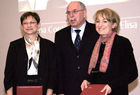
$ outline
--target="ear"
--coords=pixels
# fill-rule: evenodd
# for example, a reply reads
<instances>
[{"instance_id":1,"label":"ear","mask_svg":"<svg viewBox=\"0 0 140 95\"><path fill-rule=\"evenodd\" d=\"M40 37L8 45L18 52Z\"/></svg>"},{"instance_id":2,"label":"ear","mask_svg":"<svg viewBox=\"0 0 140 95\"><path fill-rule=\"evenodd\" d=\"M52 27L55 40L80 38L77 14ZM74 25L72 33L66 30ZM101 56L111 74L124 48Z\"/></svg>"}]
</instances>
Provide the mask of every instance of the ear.
<instances>
[{"instance_id":1,"label":"ear","mask_svg":"<svg viewBox=\"0 0 140 95\"><path fill-rule=\"evenodd\" d=\"M26 34L25 33L23 29L23 25L21 23L20 28L22 35Z\"/></svg>"},{"instance_id":2,"label":"ear","mask_svg":"<svg viewBox=\"0 0 140 95\"><path fill-rule=\"evenodd\" d=\"M112 28L113 29L117 27L117 23L113 23Z\"/></svg>"},{"instance_id":3,"label":"ear","mask_svg":"<svg viewBox=\"0 0 140 95\"><path fill-rule=\"evenodd\" d=\"M87 16L87 12L88 11L84 10L84 15L85 19Z\"/></svg>"},{"instance_id":4,"label":"ear","mask_svg":"<svg viewBox=\"0 0 140 95\"><path fill-rule=\"evenodd\" d=\"M39 22L37 25L38 30L39 28L40 30L41 25Z\"/></svg>"}]
</instances>

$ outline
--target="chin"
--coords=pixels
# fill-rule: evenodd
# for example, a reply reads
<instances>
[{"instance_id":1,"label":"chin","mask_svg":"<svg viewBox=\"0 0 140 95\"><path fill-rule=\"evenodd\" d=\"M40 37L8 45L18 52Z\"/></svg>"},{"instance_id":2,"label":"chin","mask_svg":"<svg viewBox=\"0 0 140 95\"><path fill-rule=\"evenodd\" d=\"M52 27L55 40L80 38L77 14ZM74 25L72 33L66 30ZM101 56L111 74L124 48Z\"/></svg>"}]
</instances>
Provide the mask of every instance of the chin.
<instances>
[{"instance_id":1,"label":"chin","mask_svg":"<svg viewBox=\"0 0 140 95\"><path fill-rule=\"evenodd\" d=\"M101 32L97 32L99 33L98 34L103 35L105 34Z\"/></svg>"},{"instance_id":2,"label":"chin","mask_svg":"<svg viewBox=\"0 0 140 95\"><path fill-rule=\"evenodd\" d=\"M101 31L97 32L101 35L106 35L108 34L103 31L99 32Z\"/></svg>"}]
</instances>

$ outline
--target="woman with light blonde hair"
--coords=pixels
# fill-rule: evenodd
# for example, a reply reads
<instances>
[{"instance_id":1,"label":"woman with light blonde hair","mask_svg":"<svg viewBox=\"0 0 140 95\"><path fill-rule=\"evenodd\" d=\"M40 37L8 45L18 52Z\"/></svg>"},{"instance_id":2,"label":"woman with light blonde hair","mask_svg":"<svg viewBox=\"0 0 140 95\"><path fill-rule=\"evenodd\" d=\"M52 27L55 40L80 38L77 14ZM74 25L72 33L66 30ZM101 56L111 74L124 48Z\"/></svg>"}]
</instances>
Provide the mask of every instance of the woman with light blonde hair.
<instances>
[{"instance_id":1,"label":"woman with light blonde hair","mask_svg":"<svg viewBox=\"0 0 140 95\"><path fill-rule=\"evenodd\" d=\"M106 8L99 10L95 13L94 18L96 26L96 30L100 36L99 37L94 47L89 64L88 75L88 77L84 80L83 81L81 85L81 89L84 90L86 87L87 89L88 84L106 84L104 88L100 91L103 92L105 91L105 95L128 95L128 84L132 82L137 78L138 74L136 63L133 52L133 50L132 46L130 42L127 38L120 36L116 33L118 33L120 29L120 18L118 14L113 10L109 8Z\"/></svg>"}]
</instances>

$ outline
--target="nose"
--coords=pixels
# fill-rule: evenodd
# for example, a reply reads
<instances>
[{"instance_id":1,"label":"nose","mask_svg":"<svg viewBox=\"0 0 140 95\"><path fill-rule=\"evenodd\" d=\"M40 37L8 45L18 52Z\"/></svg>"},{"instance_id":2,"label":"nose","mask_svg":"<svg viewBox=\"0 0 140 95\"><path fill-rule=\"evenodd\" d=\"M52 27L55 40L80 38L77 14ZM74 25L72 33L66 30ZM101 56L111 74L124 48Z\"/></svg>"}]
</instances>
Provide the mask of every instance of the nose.
<instances>
[{"instance_id":1,"label":"nose","mask_svg":"<svg viewBox=\"0 0 140 95\"><path fill-rule=\"evenodd\" d=\"M102 26L102 23L101 22L97 23L100 25L98 26Z\"/></svg>"},{"instance_id":2,"label":"nose","mask_svg":"<svg viewBox=\"0 0 140 95\"><path fill-rule=\"evenodd\" d=\"M31 25L31 23L28 23L27 26L30 27Z\"/></svg>"}]
</instances>

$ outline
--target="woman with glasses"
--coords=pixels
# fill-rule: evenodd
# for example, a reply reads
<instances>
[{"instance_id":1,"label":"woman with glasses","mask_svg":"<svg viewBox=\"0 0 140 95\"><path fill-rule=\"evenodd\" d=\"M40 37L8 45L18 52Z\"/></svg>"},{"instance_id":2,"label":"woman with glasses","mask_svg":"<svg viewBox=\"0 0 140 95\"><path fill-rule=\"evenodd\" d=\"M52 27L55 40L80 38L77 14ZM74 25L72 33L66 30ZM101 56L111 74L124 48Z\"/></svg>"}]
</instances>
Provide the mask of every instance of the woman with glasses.
<instances>
[{"instance_id":1,"label":"woman with glasses","mask_svg":"<svg viewBox=\"0 0 140 95\"><path fill-rule=\"evenodd\" d=\"M40 27L40 18L38 14L34 12L25 12L20 18L21 24L21 28L24 34L22 38L16 40L11 42L9 48L7 56L6 65L4 74L5 74L4 80L4 84L7 95L16 95L16 87L19 86L39 86L43 87L43 95L51 95L53 91L55 75L54 70L55 72L55 58L54 54L55 48L53 42L50 41L41 37L38 32L38 30Z\"/></svg>"}]
</instances>

